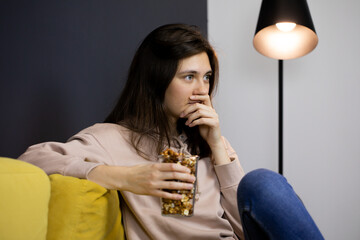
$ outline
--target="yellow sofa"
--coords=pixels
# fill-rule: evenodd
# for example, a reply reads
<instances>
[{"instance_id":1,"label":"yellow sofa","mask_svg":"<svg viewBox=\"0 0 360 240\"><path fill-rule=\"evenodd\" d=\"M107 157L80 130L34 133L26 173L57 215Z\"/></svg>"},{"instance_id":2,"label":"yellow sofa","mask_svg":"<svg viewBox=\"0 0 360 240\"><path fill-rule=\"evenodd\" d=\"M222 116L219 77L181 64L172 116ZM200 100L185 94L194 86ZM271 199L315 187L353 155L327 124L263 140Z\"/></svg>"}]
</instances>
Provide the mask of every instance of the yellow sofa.
<instances>
[{"instance_id":1,"label":"yellow sofa","mask_svg":"<svg viewBox=\"0 0 360 240\"><path fill-rule=\"evenodd\" d=\"M82 239L101 240L124 239L124 232L121 223L121 215L117 193L115 190L108 190L88 180L64 176L57 174L48 176L40 168L25 162L8 158L0 158L0 239L5 240L40 240L44 239L55 240L73 240Z\"/></svg>"}]
</instances>

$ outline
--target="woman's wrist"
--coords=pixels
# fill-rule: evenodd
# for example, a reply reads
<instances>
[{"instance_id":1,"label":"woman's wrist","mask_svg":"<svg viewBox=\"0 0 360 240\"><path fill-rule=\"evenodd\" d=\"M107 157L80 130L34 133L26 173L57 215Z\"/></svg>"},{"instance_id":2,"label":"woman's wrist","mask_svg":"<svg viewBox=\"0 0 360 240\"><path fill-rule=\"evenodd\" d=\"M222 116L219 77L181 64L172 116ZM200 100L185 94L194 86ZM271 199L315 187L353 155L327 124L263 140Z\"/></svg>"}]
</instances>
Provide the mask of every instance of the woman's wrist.
<instances>
[{"instance_id":1,"label":"woman's wrist","mask_svg":"<svg viewBox=\"0 0 360 240\"><path fill-rule=\"evenodd\" d=\"M215 144L211 145L210 147L212 154L212 159L215 165L221 165L230 163L231 161L230 157L229 157L227 152L223 141L221 140Z\"/></svg>"},{"instance_id":2,"label":"woman's wrist","mask_svg":"<svg viewBox=\"0 0 360 240\"><path fill-rule=\"evenodd\" d=\"M112 189L121 190L122 188L123 182L120 178L120 175L124 176L121 174L116 174L117 169L115 168L120 168L122 167L115 166L99 165L90 171L87 177L87 179L100 185L108 189Z\"/></svg>"}]
</instances>

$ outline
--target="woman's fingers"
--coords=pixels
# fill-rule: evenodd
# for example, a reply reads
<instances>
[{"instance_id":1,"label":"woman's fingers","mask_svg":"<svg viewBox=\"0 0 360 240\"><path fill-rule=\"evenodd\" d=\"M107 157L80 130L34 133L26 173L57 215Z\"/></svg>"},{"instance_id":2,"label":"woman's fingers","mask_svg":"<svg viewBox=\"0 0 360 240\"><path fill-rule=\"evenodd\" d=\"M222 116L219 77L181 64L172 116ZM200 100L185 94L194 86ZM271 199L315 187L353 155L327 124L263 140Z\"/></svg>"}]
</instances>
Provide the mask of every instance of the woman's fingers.
<instances>
[{"instance_id":1,"label":"woman's fingers","mask_svg":"<svg viewBox=\"0 0 360 240\"><path fill-rule=\"evenodd\" d=\"M163 189L180 190L191 190L193 188L194 184L192 183L188 183L172 181L160 181L158 184L157 189Z\"/></svg>"},{"instance_id":2,"label":"woman's fingers","mask_svg":"<svg viewBox=\"0 0 360 240\"><path fill-rule=\"evenodd\" d=\"M212 107L212 102L211 104L210 96L208 95L192 95L194 96L190 96L190 99L193 101L201 101L202 103L203 104L207 106Z\"/></svg>"},{"instance_id":3,"label":"woman's fingers","mask_svg":"<svg viewBox=\"0 0 360 240\"><path fill-rule=\"evenodd\" d=\"M195 181L195 177L189 173L191 172L189 168L181 165L180 164L170 163L157 163L155 164L151 164L151 169L149 169L150 174L149 179L151 181L173 180L177 180L187 182L193 183Z\"/></svg>"},{"instance_id":4,"label":"woman's fingers","mask_svg":"<svg viewBox=\"0 0 360 240\"><path fill-rule=\"evenodd\" d=\"M179 164L171 163L156 163L154 164L149 164L149 168L142 176L146 178L150 188L155 188L160 189L158 188L180 189L188 189L192 186L195 181L195 176L190 174L190 169L186 167Z\"/></svg>"},{"instance_id":5,"label":"woman's fingers","mask_svg":"<svg viewBox=\"0 0 360 240\"><path fill-rule=\"evenodd\" d=\"M200 109L196 111L189 115L187 121L186 120L185 124L191 127L195 125L203 124L211 126L218 121L217 120L218 117L216 113L212 111L208 111ZM196 121L196 120L200 120L201 121ZM196 123L198 124L193 124Z\"/></svg>"},{"instance_id":6,"label":"woman's fingers","mask_svg":"<svg viewBox=\"0 0 360 240\"><path fill-rule=\"evenodd\" d=\"M210 107L203 105L205 104L195 103L197 104L193 104L186 109L184 111L183 117L188 119L185 123L187 125L191 127L196 125L203 124L207 125L210 124L209 126L217 126L218 120L218 116L214 109ZM196 121L196 120L200 120L201 121Z\"/></svg>"},{"instance_id":7,"label":"woman's fingers","mask_svg":"<svg viewBox=\"0 0 360 240\"><path fill-rule=\"evenodd\" d=\"M195 95L190 97L193 103L188 105L183 111L180 115L181 118L187 118L186 125L190 127L199 126L200 135L202 136L204 140L208 143L210 147L217 145L221 141L221 137L219 119L218 115L215 110L212 106L210 97L207 95Z\"/></svg>"},{"instance_id":8,"label":"woman's fingers","mask_svg":"<svg viewBox=\"0 0 360 240\"><path fill-rule=\"evenodd\" d=\"M212 106L212 104L209 95L194 95L190 97L190 100L194 102L193 103L188 105L190 106L188 107L181 113L180 117L185 118L187 117L187 115L195 111L200 107L205 107L209 109L213 109Z\"/></svg>"},{"instance_id":9,"label":"woman's fingers","mask_svg":"<svg viewBox=\"0 0 360 240\"><path fill-rule=\"evenodd\" d=\"M202 118L204 117L193 120L191 123L188 124L189 127L198 126L207 126L213 128L217 127L219 125L218 121L217 121L212 118Z\"/></svg>"},{"instance_id":10,"label":"woman's fingers","mask_svg":"<svg viewBox=\"0 0 360 240\"><path fill-rule=\"evenodd\" d=\"M192 171L187 167L183 166L179 164L171 163L158 163L151 165L158 170L165 172L170 172L168 171L174 172L178 172L189 173Z\"/></svg>"},{"instance_id":11,"label":"woman's fingers","mask_svg":"<svg viewBox=\"0 0 360 240\"><path fill-rule=\"evenodd\" d=\"M182 195L174 193L170 193L163 189L174 190L190 190L194 187L195 177L190 174L190 170L186 167L182 166L178 164L170 163L159 163L151 165L155 170L151 176L151 178L148 183L149 195L157 196L164 198L177 200L181 199Z\"/></svg>"},{"instance_id":12,"label":"woman's fingers","mask_svg":"<svg viewBox=\"0 0 360 240\"><path fill-rule=\"evenodd\" d=\"M182 199L182 195L180 194L172 193L161 190L154 190L151 195L162 198L176 200L180 200Z\"/></svg>"},{"instance_id":13,"label":"woman's fingers","mask_svg":"<svg viewBox=\"0 0 360 240\"><path fill-rule=\"evenodd\" d=\"M213 108L208 106L201 103L194 103L192 104L191 104L182 112L181 117L183 118L187 118L192 114L200 110L203 110L203 112L211 112L215 110Z\"/></svg>"},{"instance_id":14,"label":"woman's fingers","mask_svg":"<svg viewBox=\"0 0 360 240\"><path fill-rule=\"evenodd\" d=\"M162 172L161 175L161 180L177 180L190 183L194 183L195 181L195 176L186 173L170 172Z\"/></svg>"}]
</instances>

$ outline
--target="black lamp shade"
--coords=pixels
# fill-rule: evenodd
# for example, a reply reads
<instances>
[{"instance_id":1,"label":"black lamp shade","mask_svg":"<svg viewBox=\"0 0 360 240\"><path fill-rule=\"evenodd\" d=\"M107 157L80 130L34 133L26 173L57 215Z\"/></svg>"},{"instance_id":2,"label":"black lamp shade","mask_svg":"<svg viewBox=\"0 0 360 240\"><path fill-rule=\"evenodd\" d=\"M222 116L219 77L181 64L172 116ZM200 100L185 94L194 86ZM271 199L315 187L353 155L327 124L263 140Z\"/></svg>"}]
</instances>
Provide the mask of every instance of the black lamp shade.
<instances>
[{"instance_id":1,"label":"black lamp shade","mask_svg":"<svg viewBox=\"0 0 360 240\"><path fill-rule=\"evenodd\" d=\"M306 0L263 0L261 7L255 34L253 42L255 49L262 54L268 57L276 59L284 59L282 60L297 58L305 55L312 51L316 47L318 40L309 9ZM276 25L278 23L295 23L295 29L284 31L279 29Z\"/></svg>"}]
</instances>

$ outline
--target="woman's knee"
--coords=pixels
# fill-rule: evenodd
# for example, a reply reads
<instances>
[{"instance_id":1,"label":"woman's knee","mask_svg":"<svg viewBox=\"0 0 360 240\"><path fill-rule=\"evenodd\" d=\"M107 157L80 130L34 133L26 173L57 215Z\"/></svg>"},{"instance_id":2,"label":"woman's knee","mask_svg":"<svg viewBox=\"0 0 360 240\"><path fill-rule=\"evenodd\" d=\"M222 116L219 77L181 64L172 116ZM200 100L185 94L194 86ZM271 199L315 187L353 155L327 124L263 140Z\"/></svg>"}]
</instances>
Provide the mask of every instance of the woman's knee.
<instances>
[{"instance_id":1,"label":"woman's knee","mask_svg":"<svg viewBox=\"0 0 360 240\"><path fill-rule=\"evenodd\" d=\"M283 177L277 173L270 170L261 168L262 169L257 169L250 172L245 175L242 179L239 185L239 188L249 188L253 189L258 187L262 188L267 185L272 185L272 182L277 181L286 181Z\"/></svg>"},{"instance_id":2,"label":"woman's knee","mask_svg":"<svg viewBox=\"0 0 360 240\"><path fill-rule=\"evenodd\" d=\"M277 173L270 170L264 169L256 169L246 174L243 178L239 184L238 189L238 198L251 197L255 195L259 197L261 196L265 197L275 192L281 188L285 187L289 187L285 178L281 175Z\"/></svg>"}]
</instances>

